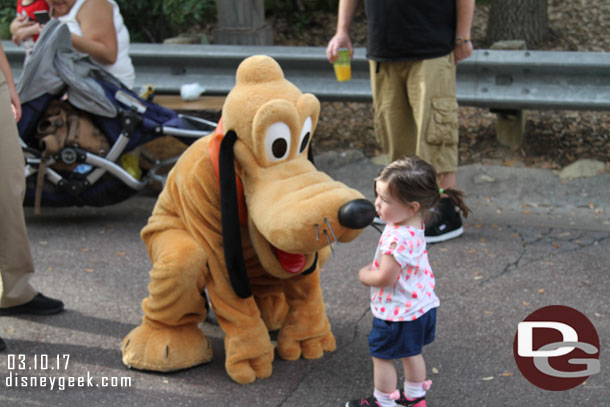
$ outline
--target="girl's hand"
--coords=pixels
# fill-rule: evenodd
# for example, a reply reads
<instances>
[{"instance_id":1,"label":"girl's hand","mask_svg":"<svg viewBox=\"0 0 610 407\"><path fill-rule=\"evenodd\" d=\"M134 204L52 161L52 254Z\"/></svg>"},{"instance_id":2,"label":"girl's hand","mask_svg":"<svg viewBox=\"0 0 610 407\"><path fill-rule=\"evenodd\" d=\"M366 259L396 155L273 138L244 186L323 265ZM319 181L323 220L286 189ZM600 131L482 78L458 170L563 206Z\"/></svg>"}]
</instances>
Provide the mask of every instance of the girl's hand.
<instances>
[{"instance_id":1,"label":"girl's hand","mask_svg":"<svg viewBox=\"0 0 610 407\"><path fill-rule=\"evenodd\" d=\"M359 279L362 284L366 286L370 286L364 282L368 280L367 279L366 274L371 272L372 270L372 262L371 262L367 264L367 265L360 269L359 274Z\"/></svg>"},{"instance_id":2,"label":"girl's hand","mask_svg":"<svg viewBox=\"0 0 610 407\"><path fill-rule=\"evenodd\" d=\"M370 264L361 269L359 275L360 280L364 285L381 288L390 286L396 282L401 270L400 266L393 256L386 254L384 254L381 259L379 268L374 270L371 268L373 264Z\"/></svg>"}]
</instances>

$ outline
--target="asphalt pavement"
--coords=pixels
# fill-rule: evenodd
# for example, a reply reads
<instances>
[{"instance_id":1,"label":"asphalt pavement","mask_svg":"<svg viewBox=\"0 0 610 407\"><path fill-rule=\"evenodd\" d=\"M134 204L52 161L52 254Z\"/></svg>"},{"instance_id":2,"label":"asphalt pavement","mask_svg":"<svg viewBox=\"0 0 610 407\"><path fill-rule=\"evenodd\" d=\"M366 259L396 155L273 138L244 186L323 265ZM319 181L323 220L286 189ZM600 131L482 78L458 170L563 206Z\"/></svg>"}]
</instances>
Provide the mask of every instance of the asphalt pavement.
<instances>
[{"instance_id":1,"label":"asphalt pavement","mask_svg":"<svg viewBox=\"0 0 610 407\"><path fill-rule=\"evenodd\" d=\"M428 406L610 406L610 354L606 348L610 334L610 294L608 272L610 261L610 173L563 182L552 170L472 165L459 168L459 187L469 194L467 201L474 213L465 221L465 235L448 242L429 246L429 255L437 281L437 292L441 300L435 342L425 348L424 354L432 387L428 394ZM147 295L149 259L139 234L154 206L155 195L147 191L115 206L99 208L45 208L38 217L28 207L26 217L37 271L32 284L44 294L64 300L67 309L61 314L49 316L0 317L0 334L9 347L0 354L0 406L175 406L295 406L343 406L347 400L372 393L372 366L368 355L367 338L372 318L368 308L368 290L357 281L357 270L371 259L380 233L370 227L354 242L339 245L321 274L328 314L338 349L318 360L274 361L272 377L247 385L238 385L225 374L223 332L215 325L206 323L201 326L213 345L214 359L210 364L168 374L128 370L121 362L120 341L141 319L140 303ZM601 341L601 373L590 376L584 383L568 391L547 391L534 386L520 373L512 353L517 324L533 312L548 305L563 305L577 309L591 320ZM335 178L373 198L372 181L381 167L355 153L318 155L317 164ZM37 377L38 386L24 386L31 376Z\"/></svg>"}]
</instances>

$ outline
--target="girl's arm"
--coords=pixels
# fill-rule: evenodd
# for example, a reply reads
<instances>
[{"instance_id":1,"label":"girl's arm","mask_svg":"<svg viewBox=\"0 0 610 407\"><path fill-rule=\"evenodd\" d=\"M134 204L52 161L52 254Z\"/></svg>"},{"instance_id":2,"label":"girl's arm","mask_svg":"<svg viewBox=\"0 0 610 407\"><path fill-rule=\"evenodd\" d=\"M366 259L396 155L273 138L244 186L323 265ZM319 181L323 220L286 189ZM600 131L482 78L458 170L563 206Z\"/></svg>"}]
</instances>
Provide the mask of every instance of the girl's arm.
<instances>
[{"instance_id":1,"label":"girl's arm","mask_svg":"<svg viewBox=\"0 0 610 407\"><path fill-rule=\"evenodd\" d=\"M372 265L370 264L362 268L359 273L359 278L362 283L367 286L371 286L379 288L387 287L393 285L396 281L401 271L401 268L398 262L390 255L383 254L379 269L375 270L372 270Z\"/></svg>"},{"instance_id":2,"label":"girl's arm","mask_svg":"<svg viewBox=\"0 0 610 407\"><path fill-rule=\"evenodd\" d=\"M83 5L79 11L76 18L81 28L83 35L82 37L73 33L71 36L73 45L76 50L86 53L101 64L110 65L116 63L118 52L118 45L116 32L113 19L113 8L110 2L103 0L88 0Z\"/></svg>"}]
</instances>

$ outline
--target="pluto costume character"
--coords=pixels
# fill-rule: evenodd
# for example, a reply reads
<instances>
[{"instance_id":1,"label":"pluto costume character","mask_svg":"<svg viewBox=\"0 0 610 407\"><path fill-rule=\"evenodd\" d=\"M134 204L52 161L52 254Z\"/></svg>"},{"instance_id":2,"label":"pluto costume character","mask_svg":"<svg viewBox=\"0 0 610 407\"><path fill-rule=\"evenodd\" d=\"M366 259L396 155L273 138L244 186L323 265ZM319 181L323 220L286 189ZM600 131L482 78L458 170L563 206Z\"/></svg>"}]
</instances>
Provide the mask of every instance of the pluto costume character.
<instances>
[{"instance_id":1,"label":"pluto costume character","mask_svg":"<svg viewBox=\"0 0 610 407\"><path fill-rule=\"evenodd\" d=\"M200 140L187 149L171 172L142 235L153 264L150 274L149 295L142 303L143 322L125 337L122 344L123 362L131 368L166 372L186 368L210 361L213 353L210 344L198 325L206 318L206 300L202 294L207 287L211 305L225 335L226 369L231 379L243 384L271 376L274 349L268 331L279 329L277 344L279 356L288 360L321 358L325 351L333 351L336 346L325 311L319 279L319 269L330 253L330 241L348 242L356 238L375 216L374 206L358 192L316 170L308 157L310 141L318 121L320 106L314 95L302 93L286 79L278 63L267 56L253 56L243 61L237 70L236 83L223 105L222 120L214 134Z\"/></svg>"}]
</instances>

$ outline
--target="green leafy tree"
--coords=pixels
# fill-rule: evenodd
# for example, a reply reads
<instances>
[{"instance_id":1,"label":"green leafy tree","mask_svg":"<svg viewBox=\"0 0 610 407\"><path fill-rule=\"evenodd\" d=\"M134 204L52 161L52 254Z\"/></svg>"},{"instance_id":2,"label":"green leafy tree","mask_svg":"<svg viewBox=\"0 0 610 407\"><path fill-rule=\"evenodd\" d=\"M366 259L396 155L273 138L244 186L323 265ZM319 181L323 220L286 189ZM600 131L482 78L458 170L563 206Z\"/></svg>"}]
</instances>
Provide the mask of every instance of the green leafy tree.
<instances>
[{"instance_id":1,"label":"green leafy tree","mask_svg":"<svg viewBox=\"0 0 610 407\"><path fill-rule=\"evenodd\" d=\"M10 39L9 25L16 15L16 0L0 0L0 38L5 39Z\"/></svg>"},{"instance_id":2,"label":"green leafy tree","mask_svg":"<svg viewBox=\"0 0 610 407\"><path fill-rule=\"evenodd\" d=\"M194 27L216 19L216 2L212 0L163 0L159 1L141 0L117 0L126 25L130 32L132 42L161 42L166 38L185 32Z\"/></svg>"},{"instance_id":3,"label":"green leafy tree","mask_svg":"<svg viewBox=\"0 0 610 407\"><path fill-rule=\"evenodd\" d=\"M116 0L129 32L132 42L161 42L165 39L216 21L217 17L216 4L217 0ZM281 15L287 17L302 28L312 23L311 13L316 10L337 12L339 0L265 0L265 12L271 15ZM0 0L0 24L4 24L6 29L15 16L16 0Z\"/></svg>"},{"instance_id":4,"label":"green leafy tree","mask_svg":"<svg viewBox=\"0 0 610 407\"><path fill-rule=\"evenodd\" d=\"M190 29L216 20L216 0L209 0L116 0L126 25L129 30L132 42L162 42L165 38L177 35ZM0 25L4 26L6 30L16 14L16 0L0 0Z\"/></svg>"},{"instance_id":5,"label":"green leafy tree","mask_svg":"<svg viewBox=\"0 0 610 407\"><path fill-rule=\"evenodd\" d=\"M265 13L269 15L277 15L285 17L294 23L301 33L306 27L315 22L312 17L313 11L330 11L337 12L339 0L265 0Z\"/></svg>"}]
</instances>

